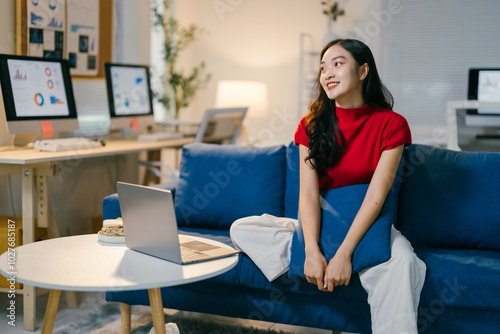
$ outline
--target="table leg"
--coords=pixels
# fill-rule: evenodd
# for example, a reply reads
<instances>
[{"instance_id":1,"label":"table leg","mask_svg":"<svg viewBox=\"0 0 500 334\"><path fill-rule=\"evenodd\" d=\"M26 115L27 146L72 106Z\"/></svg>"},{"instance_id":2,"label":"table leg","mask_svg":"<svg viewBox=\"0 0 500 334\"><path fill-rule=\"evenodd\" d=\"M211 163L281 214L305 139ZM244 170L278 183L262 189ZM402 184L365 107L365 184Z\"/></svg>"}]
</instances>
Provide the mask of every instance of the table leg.
<instances>
[{"instance_id":1,"label":"table leg","mask_svg":"<svg viewBox=\"0 0 500 334\"><path fill-rule=\"evenodd\" d=\"M50 290L49 298L45 314L41 334L48 334L52 333L56 316L60 298L61 294L61 290Z\"/></svg>"},{"instance_id":2,"label":"table leg","mask_svg":"<svg viewBox=\"0 0 500 334\"><path fill-rule=\"evenodd\" d=\"M122 303L120 304L121 312L121 330L122 334L130 334L131 332L131 304Z\"/></svg>"},{"instance_id":3,"label":"table leg","mask_svg":"<svg viewBox=\"0 0 500 334\"><path fill-rule=\"evenodd\" d=\"M34 242L34 229L35 225L34 220L34 172L33 168L24 168L22 171L22 216L23 238L23 244L25 245ZM23 309L24 327L27 330L36 330L36 298L35 287L24 285L23 303L24 305Z\"/></svg>"},{"instance_id":4,"label":"table leg","mask_svg":"<svg viewBox=\"0 0 500 334\"><path fill-rule=\"evenodd\" d=\"M156 288L152 289L148 289L149 296L152 315L153 323L155 334L166 334L165 325L165 321L164 317L163 306L160 288Z\"/></svg>"}]
</instances>

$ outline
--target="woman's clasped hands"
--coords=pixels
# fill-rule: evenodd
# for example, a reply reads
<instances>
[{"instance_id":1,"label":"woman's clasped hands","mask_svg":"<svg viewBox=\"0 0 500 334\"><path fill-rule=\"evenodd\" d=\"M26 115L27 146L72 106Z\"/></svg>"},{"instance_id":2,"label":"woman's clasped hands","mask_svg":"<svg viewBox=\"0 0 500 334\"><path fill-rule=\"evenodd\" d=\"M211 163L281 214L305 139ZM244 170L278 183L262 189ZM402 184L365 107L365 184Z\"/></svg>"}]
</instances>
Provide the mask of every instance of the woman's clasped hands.
<instances>
[{"instance_id":1,"label":"woman's clasped hands","mask_svg":"<svg viewBox=\"0 0 500 334\"><path fill-rule=\"evenodd\" d=\"M306 278L309 283L317 285L318 289L322 291L333 291L334 288L341 285L348 285L350 281L352 270L351 255L342 252L340 249L330 261L329 264L319 249L310 252L306 252L306 259L304 265L304 273Z\"/></svg>"}]
</instances>

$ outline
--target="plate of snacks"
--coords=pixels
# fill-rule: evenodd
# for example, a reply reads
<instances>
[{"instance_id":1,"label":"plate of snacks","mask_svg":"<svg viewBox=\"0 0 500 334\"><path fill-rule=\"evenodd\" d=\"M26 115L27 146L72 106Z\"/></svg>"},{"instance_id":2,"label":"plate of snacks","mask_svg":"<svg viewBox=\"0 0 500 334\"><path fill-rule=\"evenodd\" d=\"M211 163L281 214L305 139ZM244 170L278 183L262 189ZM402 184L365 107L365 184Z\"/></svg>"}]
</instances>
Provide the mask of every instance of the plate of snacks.
<instances>
[{"instance_id":1,"label":"plate of snacks","mask_svg":"<svg viewBox=\"0 0 500 334\"><path fill-rule=\"evenodd\" d=\"M120 244L125 244L125 239L123 226L123 222L121 218L117 219L108 219L103 221L103 226L98 233L98 239L103 242L107 243Z\"/></svg>"}]
</instances>

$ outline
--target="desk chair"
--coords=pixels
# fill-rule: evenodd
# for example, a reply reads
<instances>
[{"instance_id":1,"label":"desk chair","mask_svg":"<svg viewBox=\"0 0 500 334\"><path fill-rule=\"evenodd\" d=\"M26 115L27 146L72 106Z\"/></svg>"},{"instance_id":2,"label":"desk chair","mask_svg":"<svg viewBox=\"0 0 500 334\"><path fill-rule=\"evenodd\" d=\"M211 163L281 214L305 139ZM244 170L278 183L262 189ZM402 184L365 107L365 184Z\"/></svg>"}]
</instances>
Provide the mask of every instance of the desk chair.
<instances>
[{"instance_id":1,"label":"desk chair","mask_svg":"<svg viewBox=\"0 0 500 334\"><path fill-rule=\"evenodd\" d=\"M239 107L235 108L221 108L207 109L199 126L193 142L197 143L201 142L205 143L220 144L236 144L242 129L243 122L248 109L247 107ZM171 182L178 179L178 173L172 166L165 164L160 161L139 161L139 164L144 166L147 170L142 184L147 185L151 183L159 183L161 177L168 178ZM176 156L175 167L179 166L177 150L183 147L181 146L176 148ZM165 167L168 172L162 172L160 167Z\"/></svg>"}]
</instances>

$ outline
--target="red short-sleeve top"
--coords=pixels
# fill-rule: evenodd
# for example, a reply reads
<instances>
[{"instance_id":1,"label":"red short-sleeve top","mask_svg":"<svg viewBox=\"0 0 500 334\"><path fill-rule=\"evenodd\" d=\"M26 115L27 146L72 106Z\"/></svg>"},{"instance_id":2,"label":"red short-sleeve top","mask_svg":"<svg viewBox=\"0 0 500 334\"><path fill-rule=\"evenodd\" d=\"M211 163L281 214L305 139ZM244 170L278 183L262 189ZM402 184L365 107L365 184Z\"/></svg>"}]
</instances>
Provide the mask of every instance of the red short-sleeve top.
<instances>
[{"instance_id":1,"label":"red short-sleeve top","mask_svg":"<svg viewBox=\"0 0 500 334\"><path fill-rule=\"evenodd\" d=\"M383 151L392 149L402 145L407 146L411 144L411 131L405 118L392 110L379 110L367 105L359 108L345 109L336 107L336 111L339 127L346 140L346 150L337 164L326 171L326 175L322 176L319 181L320 191L356 184L369 183ZM303 116L295 132L294 141L296 145L300 144L309 147L309 139L306 133L306 116Z\"/></svg>"}]
</instances>

